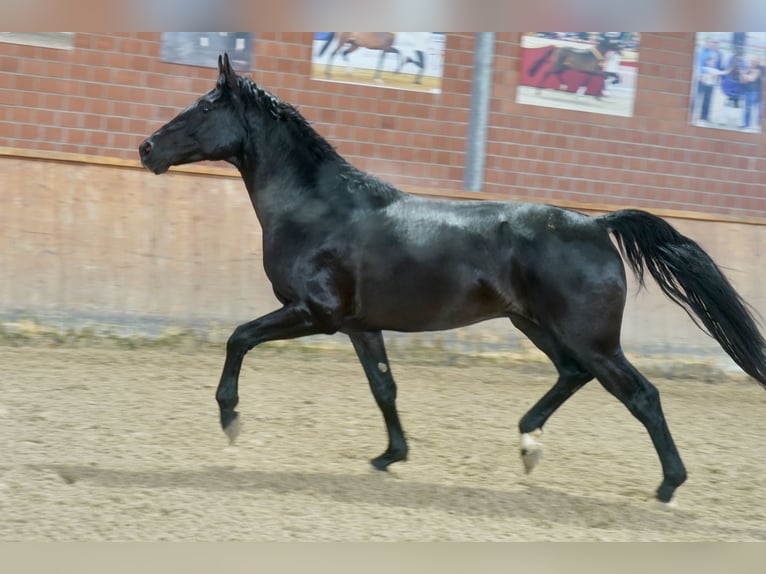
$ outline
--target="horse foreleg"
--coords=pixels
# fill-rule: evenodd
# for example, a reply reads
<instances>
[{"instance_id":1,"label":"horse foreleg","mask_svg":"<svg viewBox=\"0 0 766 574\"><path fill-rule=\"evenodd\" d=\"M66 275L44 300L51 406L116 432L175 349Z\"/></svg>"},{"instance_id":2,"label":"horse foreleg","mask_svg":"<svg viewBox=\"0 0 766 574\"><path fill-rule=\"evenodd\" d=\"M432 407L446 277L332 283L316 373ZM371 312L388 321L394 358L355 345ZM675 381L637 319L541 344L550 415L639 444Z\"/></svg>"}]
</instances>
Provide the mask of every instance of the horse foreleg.
<instances>
[{"instance_id":1,"label":"horse foreleg","mask_svg":"<svg viewBox=\"0 0 766 574\"><path fill-rule=\"evenodd\" d=\"M247 352L260 343L268 341L293 338L325 332L317 324L310 313L304 306L289 305L278 310L237 327L228 340L226 347L226 357L221 378L216 393L216 399L219 405L221 426L232 444L239 433L239 416L235 408L238 403L238 382L242 363Z\"/></svg>"},{"instance_id":2,"label":"horse foreleg","mask_svg":"<svg viewBox=\"0 0 766 574\"><path fill-rule=\"evenodd\" d=\"M385 471L390 464L407 459L408 448L396 407L396 398L397 390L395 382L392 376L381 332L366 332L360 333L348 334L366 375L375 400L383 415L388 435L388 448L383 454L371 460L373 467L378 470Z\"/></svg>"}]
</instances>

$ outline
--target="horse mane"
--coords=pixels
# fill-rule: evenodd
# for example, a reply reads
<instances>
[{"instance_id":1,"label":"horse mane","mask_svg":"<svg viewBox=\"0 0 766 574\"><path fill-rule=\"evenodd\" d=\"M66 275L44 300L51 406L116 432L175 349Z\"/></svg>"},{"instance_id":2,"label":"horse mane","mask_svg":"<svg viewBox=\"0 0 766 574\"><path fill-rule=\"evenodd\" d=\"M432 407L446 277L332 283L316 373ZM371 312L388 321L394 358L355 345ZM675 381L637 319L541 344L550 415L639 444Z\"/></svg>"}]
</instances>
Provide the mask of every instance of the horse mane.
<instances>
[{"instance_id":1,"label":"horse mane","mask_svg":"<svg viewBox=\"0 0 766 574\"><path fill-rule=\"evenodd\" d=\"M392 185L355 167L339 154L333 145L317 132L296 107L259 86L247 77L239 76L240 94L244 94L243 101L247 110L251 106L257 109L259 114L267 114L278 124L294 130L292 137L296 137L300 143L300 149L306 152L312 160L313 167L317 167L329 160L337 165L336 177L345 183L349 190L356 191L367 197L366 203L384 205L402 197L402 192ZM306 173L310 178L313 171L308 165L309 169Z\"/></svg>"},{"instance_id":2,"label":"horse mane","mask_svg":"<svg viewBox=\"0 0 766 574\"><path fill-rule=\"evenodd\" d=\"M238 76L240 93L245 95L244 101L246 105L250 104L257 108L259 112L268 114L278 121L287 122L298 131L304 144L309 148L318 159L335 158L345 162L333 146L312 127L309 121L305 119L296 107L257 85L254 81L244 76Z\"/></svg>"}]
</instances>

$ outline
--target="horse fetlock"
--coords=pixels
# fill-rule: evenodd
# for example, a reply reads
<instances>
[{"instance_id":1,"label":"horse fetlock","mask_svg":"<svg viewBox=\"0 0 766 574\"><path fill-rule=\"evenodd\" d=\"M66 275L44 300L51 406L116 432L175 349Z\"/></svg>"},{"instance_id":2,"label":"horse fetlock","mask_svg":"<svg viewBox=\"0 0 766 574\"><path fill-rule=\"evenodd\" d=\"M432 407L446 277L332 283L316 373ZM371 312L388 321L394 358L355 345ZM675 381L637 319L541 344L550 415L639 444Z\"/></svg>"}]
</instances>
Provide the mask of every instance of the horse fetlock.
<instances>
[{"instance_id":1,"label":"horse fetlock","mask_svg":"<svg viewBox=\"0 0 766 574\"><path fill-rule=\"evenodd\" d=\"M527 474L529 474L537 465L542 458L543 452L543 443L539 440L543 433L542 429L537 429L529 433L521 433L521 440L520 454Z\"/></svg>"},{"instance_id":2,"label":"horse fetlock","mask_svg":"<svg viewBox=\"0 0 766 574\"><path fill-rule=\"evenodd\" d=\"M370 461L372 465L376 470L385 471L387 470L388 466L396 462L407 461L408 449L406 446L394 448L390 447L386 452Z\"/></svg>"},{"instance_id":3,"label":"horse fetlock","mask_svg":"<svg viewBox=\"0 0 766 574\"><path fill-rule=\"evenodd\" d=\"M667 505L671 507L675 507L673 496L676 489L685 481L687 476L685 469L684 469L672 476L667 476L658 488L656 495L656 500L660 503Z\"/></svg>"}]
</instances>

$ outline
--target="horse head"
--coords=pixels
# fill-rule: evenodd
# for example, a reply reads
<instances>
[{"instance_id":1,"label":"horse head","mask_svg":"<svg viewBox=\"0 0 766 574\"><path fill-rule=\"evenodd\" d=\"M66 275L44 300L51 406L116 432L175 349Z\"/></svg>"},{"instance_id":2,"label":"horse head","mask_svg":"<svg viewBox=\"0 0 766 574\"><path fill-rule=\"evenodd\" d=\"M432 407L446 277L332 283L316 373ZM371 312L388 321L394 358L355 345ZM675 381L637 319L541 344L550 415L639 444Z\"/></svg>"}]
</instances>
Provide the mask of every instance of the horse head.
<instances>
[{"instance_id":1,"label":"horse head","mask_svg":"<svg viewBox=\"0 0 766 574\"><path fill-rule=\"evenodd\" d=\"M139 145L139 153L142 164L156 174L164 173L172 166L207 160L224 160L236 164L246 134L246 130L242 115L242 105L240 94L242 84L239 77L232 68L228 55L224 54L218 58L218 69L219 75L215 88L202 96Z\"/></svg>"}]
</instances>

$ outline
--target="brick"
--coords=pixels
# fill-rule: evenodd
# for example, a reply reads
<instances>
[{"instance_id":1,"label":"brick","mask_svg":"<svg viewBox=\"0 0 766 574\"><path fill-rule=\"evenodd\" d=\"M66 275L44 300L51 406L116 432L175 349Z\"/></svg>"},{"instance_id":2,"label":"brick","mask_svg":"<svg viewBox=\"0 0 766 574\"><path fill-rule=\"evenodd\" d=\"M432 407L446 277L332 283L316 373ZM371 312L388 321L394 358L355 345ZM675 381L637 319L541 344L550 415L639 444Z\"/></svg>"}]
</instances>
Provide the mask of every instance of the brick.
<instances>
[{"instance_id":1,"label":"brick","mask_svg":"<svg viewBox=\"0 0 766 574\"><path fill-rule=\"evenodd\" d=\"M496 39L485 189L510 197L669 206L709 212L754 209L766 218L766 160L761 159L764 135L700 129L687 124L694 36L688 33L653 33L642 36L635 117L622 118L516 104L514 100L519 72L520 33L501 32ZM159 61L160 33L76 34L76 50L64 51L0 44L0 104L3 114L0 132L3 144L134 158L136 142L213 86L215 72L208 68L173 65ZM460 189L468 129L474 42L474 33L448 33L442 95L316 81L310 78L311 33L258 33L255 44L253 79L300 108L305 117L356 163L387 175L393 182Z\"/></svg>"}]
</instances>

